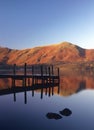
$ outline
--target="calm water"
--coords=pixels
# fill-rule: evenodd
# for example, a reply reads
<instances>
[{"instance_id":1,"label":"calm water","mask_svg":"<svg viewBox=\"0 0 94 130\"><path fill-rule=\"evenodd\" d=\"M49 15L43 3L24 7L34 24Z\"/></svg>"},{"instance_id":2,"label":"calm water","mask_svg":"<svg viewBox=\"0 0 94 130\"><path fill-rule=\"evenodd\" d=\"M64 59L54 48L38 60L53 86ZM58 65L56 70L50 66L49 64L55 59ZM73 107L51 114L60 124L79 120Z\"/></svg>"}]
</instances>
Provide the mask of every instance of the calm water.
<instances>
[{"instance_id":1,"label":"calm water","mask_svg":"<svg viewBox=\"0 0 94 130\"><path fill-rule=\"evenodd\" d=\"M77 130L94 130L94 81L94 77L91 75L87 76L89 75L82 76L78 75L80 76L65 76L61 77L60 91L58 94L58 86L54 88L53 93L51 87L51 91L48 87L47 93L45 89L43 91L41 90L33 91L35 92L30 91L26 92L16 93L16 95L13 94L5 95L0 96L0 130L22 130L20 129L27 130ZM46 115L51 112L56 113L62 116L62 118L57 120L53 119L48 119ZM63 110L63 109L67 108L71 110L72 114L69 116L64 116L59 113L59 111ZM9 88L9 81L7 78L5 82L1 81L0 80L1 86L1 90L3 87L3 89L8 86Z\"/></svg>"}]
</instances>

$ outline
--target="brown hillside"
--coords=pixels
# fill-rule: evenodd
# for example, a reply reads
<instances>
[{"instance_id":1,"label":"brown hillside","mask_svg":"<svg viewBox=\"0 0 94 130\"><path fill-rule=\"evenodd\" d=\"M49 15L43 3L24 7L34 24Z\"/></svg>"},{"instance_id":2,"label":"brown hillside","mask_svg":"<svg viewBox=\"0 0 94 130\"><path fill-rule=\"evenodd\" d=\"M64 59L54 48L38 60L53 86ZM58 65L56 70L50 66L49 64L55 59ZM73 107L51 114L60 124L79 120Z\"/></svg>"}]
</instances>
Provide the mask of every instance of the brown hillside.
<instances>
[{"instance_id":1,"label":"brown hillside","mask_svg":"<svg viewBox=\"0 0 94 130\"><path fill-rule=\"evenodd\" d=\"M26 63L31 64L48 63L54 63L52 64L67 62L71 62L88 61L94 61L94 51L93 49L89 50L81 48L77 46L67 42L63 42L63 43L52 45L40 47L37 47L29 49L19 50L15 50L7 48L4 48L0 47L0 63L7 64L12 64L16 63L16 64L20 65L26 62Z\"/></svg>"}]
</instances>

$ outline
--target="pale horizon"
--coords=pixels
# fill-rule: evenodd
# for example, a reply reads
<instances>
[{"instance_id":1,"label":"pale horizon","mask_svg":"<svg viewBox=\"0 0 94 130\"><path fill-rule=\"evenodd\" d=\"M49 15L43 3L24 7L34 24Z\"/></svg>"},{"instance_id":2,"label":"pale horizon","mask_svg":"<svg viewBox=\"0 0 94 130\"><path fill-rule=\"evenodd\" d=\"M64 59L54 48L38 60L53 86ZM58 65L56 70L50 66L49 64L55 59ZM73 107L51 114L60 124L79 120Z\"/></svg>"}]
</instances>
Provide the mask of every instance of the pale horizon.
<instances>
[{"instance_id":1,"label":"pale horizon","mask_svg":"<svg viewBox=\"0 0 94 130\"><path fill-rule=\"evenodd\" d=\"M18 49L33 48L39 46L45 46L56 43L61 43L59 42L66 41L72 43L86 49L94 49L94 0L44 0L46 1L42 0L41 1L37 0L15 0L17 1L9 0L0 0L0 45L6 47L8 47L14 49Z\"/></svg>"},{"instance_id":2,"label":"pale horizon","mask_svg":"<svg viewBox=\"0 0 94 130\"><path fill-rule=\"evenodd\" d=\"M57 45L65 43L65 42L68 43L75 45L83 49L94 49L94 48L87 48L83 47L78 44L73 43L66 41L61 41L63 42L55 43L50 43L42 45L39 45L31 47L21 48L11 48L7 46L4 46L0 45L1 48L7 48L16 50L20 50L31 49L39 47L54 46L58 46Z\"/></svg>"}]
</instances>

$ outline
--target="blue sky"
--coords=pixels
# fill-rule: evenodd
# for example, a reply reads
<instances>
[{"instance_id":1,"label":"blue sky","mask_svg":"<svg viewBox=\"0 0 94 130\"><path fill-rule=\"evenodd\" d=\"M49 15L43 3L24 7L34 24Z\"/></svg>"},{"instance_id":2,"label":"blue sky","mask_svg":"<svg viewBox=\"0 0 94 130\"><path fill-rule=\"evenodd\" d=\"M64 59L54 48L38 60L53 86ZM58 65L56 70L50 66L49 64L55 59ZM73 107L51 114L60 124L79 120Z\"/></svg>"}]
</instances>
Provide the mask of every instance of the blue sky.
<instances>
[{"instance_id":1,"label":"blue sky","mask_svg":"<svg viewBox=\"0 0 94 130\"><path fill-rule=\"evenodd\" d=\"M94 0L0 0L0 46L6 46L10 48L14 48L19 49L29 48L51 44L67 41L80 46L80 47L87 48L94 48Z\"/></svg>"}]
</instances>

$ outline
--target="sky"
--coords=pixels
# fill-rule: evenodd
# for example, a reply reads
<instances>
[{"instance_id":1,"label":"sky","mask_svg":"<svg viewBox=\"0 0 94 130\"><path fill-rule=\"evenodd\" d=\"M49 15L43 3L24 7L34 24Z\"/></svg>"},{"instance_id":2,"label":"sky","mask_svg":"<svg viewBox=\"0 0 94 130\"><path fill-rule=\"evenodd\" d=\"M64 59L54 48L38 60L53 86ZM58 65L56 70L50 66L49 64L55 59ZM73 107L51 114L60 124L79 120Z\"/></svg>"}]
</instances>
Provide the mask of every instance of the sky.
<instances>
[{"instance_id":1,"label":"sky","mask_svg":"<svg viewBox=\"0 0 94 130\"><path fill-rule=\"evenodd\" d=\"M66 41L77 45L83 48L90 49L94 48L94 0L0 0L0 46L7 47L14 49L19 49L32 48L37 46L41 46L59 43Z\"/></svg>"}]
</instances>

